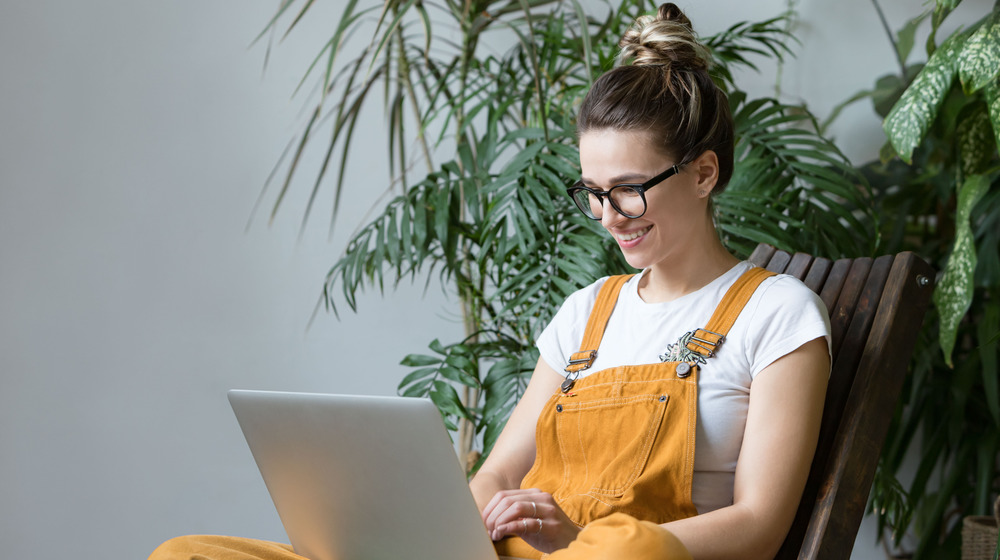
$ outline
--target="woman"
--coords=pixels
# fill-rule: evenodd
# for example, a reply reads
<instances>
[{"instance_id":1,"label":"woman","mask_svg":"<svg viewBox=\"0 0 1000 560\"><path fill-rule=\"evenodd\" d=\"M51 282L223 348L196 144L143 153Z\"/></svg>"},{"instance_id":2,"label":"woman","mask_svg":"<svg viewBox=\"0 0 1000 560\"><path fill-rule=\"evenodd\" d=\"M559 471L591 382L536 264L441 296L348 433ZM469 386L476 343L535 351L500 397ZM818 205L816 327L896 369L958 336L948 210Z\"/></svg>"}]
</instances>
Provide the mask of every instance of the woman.
<instances>
[{"instance_id":1,"label":"woman","mask_svg":"<svg viewBox=\"0 0 1000 560\"><path fill-rule=\"evenodd\" d=\"M733 170L733 125L725 95L714 85L707 71L708 53L694 38L690 22L674 4L663 4L655 17L641 17L622 39L622 60L633 62L608 71L594 85L580 108L578 127L582 180L569 190L582 212L599 221L616 240L629 264L642 271L608 294L600 294L605 278L571 295L537 342L541 355L528 387L487 461L471 483L486 525L502 553L528 557L567 549L551 558L636 557L646 550L686 550L695 558L773 558L791 524L807 476L816 441L829 369L829 323L822 302L795 278L780 276L763 279L723 334L711 316L731 286L752 269L726 252L713 226L711 197L724 189ZM605 330L586 343L588 317ZM620 535L623 525L631 537L608 543L607 534ZM616 553L598 552L604 546L627 546ZM597 519L604 519L617 530L604 530ZM727 335L723 344L713 345L719 334ZM593 313L596 304L614 308ZM567 392L560 385L575 378ZM665 396L665 413L656 406Z\"/></svg>"},{"instance_id":2,"label":"woman","mask_svg":"<svg viewBox=\"0 0 1000 560\"><path fill-rule=\"evenodd\" d=\"M731 256L721 244L712 221L712 196L724 188L733 170L733 125L725 96L707 74L709 55L695 38L689 21L674 4L663 4L655 17L641 17L621 41L623 64L600 77L582 104L578 124L582 179L568 191L581 210L608 230L639 275L600 280L570 296L538 341L541 356L527 388L486 462L470 484L488 530L502 556L567 560L607 558L772 558L791 524L815 448L829 368L829 322L820 299L795 278L771 275ZM174 539L154 552L153 558L208 557L296 558L287 546L221 537Z\"/></svg>"}]
</instances>

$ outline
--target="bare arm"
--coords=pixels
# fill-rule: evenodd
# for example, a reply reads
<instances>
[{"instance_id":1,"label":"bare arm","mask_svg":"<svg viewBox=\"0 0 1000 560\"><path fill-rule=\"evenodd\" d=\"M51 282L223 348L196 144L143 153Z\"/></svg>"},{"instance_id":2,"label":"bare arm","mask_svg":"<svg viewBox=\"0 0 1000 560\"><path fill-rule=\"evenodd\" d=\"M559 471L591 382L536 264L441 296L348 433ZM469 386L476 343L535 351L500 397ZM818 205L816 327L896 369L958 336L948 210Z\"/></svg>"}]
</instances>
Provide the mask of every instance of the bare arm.
<instances>
[{"instance_id":1,"label":"bare arm","mask_svg":"<svg viewBox=\"0 0 1000 560\"><path fill-rule=\"evenodd\" d=\"M521 481L533 464L536 452L535 433L537 422L544 405L563 381L564 377L539 359L524 394L512 412L492 451L469 485L481 512L499 491L519 488Z\"/></svg>"},{"instance_id":2,"label":"bare arm","mask_svg":"<svg viewBox=\"0 0 1000 560\"><path fill-rule=\"evenodd\" d=\"M809 470L817 441L830 364L825 338L819 338L807 343L768 366L753 380L744 438L735 473L734 504L702 515L665 524L668 529L682 541L696 559L733 558L773 558L791 525Z\"/></svg>"}]
</instances>

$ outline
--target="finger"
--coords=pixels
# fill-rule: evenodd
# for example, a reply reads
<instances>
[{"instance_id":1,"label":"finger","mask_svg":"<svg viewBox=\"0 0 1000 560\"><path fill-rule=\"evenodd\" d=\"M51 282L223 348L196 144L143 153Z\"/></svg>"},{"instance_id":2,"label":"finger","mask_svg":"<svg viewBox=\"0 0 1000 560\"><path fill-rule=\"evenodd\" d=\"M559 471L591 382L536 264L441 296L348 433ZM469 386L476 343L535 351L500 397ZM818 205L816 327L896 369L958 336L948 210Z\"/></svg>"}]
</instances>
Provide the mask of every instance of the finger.
<instances>
[{"instance_id":1,"label":"finger","mask_svg":"<svg viewBox=\"0 0 1000 560\"><path fill-rule=\"evenodd\" d=\"M496 507L500 500L506 497L514 497L527 494L537 493L541 491L535 489L511 489L507 490L503 490L496 492L491 499L483 509L483 515L484 519L488 517L487 512L491 511Z\"/></svg>"},{"instance_id":2,"label":"finger","mask_svg":"<svg viewBox=\"0 0 1000 560\"><path fill-rule=\"evenodd\" d=\"M541 515L545 510L545 505L525 498L530 497L540 498L529 493L521 492L514 495L502 496L496 503L492 509L485 523L488 531L495 540L499 539L506 535L523 533L524 525L522 523L520 533L517 526L521 519L528 519L532 524L537 515Z\"/></svg>"},{"instance_id":3,"label":"finger","mask_svg":"<svg viewBox=\"0 0 1000 560\"><path fill-rule=\"evenodd\" d=\"M488 529L493 530L490 526L490 520L496 507L502 496L502 492L499 492L494 495L483 509L481 513L484 524L486 524Z\"/></svg>"},{"instance_id":4,"label":"finger","mask_svg":"<svg viewBox=\"0 0 1000 560\"><path fill-rule=\"evenodd\" d=\"M539 526L537 519L527 518L520 518L510 522L499 524L491 534L491 539L495 541L503 538L507 536L516 536L521 537L530 542L532 539L538 535L537 530Z\"/></svg>"},{"instance_id":5,"label":"finger","mask_svg":"<svg viewBox=\"0 0 1000 560\"><path fill-rule=\"evenodd\" d=\"M530 492L529 490L513 489L511 490L501 490L494 495L483 510L483 518L487 528L492 529L495 525L497 516L499 515L521 496Z\"/></svg>"},{"instance_id":6,"label":"finger","mask_svg":"<svg viewBox=\"0 0 1000 560\"><path fill-rule=\"evenodd\" d=\"M518 496L526 492L517 488L512 490L502 490L497 492L491 499L483 509L482 516L484 523L488 529L492 530L494 521L496 517L507 505L501 506L501 502L506 498Z\"/></svg>"},{"instance_id":7,"label":"finger","mask_svg":"<svg viewBox=\"0 0 1000 560\"><path fill-rule=\"evenodd\" d=\"M556 504L551 494L535 489L525 489L525 490L505 492L496 502L495 506L490 513L490 522L494 525L498 523L509 522L514 518L509 515L504 517L505 513L511 510L514 503L522 503L527 505L518 507L514 512L519 517L539 518L550 517L560 508Z\"/></svg>"},{"instance_id":8,"label":"finger","mask_svg":"<svg viewBox=\"0 0 1000 560\"><path fill-rule=\"evenodd\" d=\"M496 516L492 521L494 525L499 525L507 523L511 523L523 518L534 518L536 511L540 508L533 506L531 501L520 498L512 498L508 497L500 502Z\"/></svg>"}]
</instances>

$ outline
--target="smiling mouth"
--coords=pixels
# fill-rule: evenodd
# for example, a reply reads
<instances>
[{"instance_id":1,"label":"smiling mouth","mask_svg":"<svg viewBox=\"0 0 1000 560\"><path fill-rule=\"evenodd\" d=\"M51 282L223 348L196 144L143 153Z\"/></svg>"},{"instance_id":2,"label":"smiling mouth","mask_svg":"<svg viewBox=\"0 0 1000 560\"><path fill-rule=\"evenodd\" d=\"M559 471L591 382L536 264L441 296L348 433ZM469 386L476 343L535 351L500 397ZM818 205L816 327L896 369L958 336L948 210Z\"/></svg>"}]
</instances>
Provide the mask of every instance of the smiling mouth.
<instances>
[{"instance_id":1,"label":"smiling mouth","mask_svg":"<svg viewBox=\"0 0 1000 560\"><path fill-rule=\"evenodd\" d=\"M625 242L632 241L646 234L652 227L652 225L646 227L636 231L629 233L620 234L616 234L616 237L621 241Z\"/></svg>"}]
</instances>

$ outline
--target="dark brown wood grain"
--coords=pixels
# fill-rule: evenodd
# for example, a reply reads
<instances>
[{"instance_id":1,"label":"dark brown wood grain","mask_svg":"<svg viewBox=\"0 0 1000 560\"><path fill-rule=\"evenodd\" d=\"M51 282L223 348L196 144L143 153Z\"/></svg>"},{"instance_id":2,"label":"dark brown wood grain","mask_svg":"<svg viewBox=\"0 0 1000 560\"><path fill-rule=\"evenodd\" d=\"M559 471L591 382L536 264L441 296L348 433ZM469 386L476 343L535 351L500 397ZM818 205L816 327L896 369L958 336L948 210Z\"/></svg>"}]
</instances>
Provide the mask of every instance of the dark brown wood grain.
<instances>
[{"instance_id":1,"label":"dark brown wood grain","mask_svg":"<svg viewBox=\"0 0 1000 560\"><path fill-rule=\"evenodd\" d=\"M873 262L871 258L858 258L851 261L847 274L840 289L834 305L828 307L830 318L832 338L832 354L836 362L845 335L854 313L856 305L867 280L868 274ZM825 285L821 297L827 294L827 285ZM835 270L841 261L837 261L834 265ZM827 282L834 276L832 270Z\"/></svg>"},{"instance_id":2,"label":"dark brown wood grain","mask_svg":"<svg viewBox=\"0 0 1000 560\"><path fill-rule=\"evenodd\" d=\"M933 269L916 255L907 252L897 255L893 262L856 370L855 379L833 440L820 491L798 558L805 560L845 559L849 558L868 498L878 458L901 390L918 332L933 291Z\"/></svg>"},{"instance_id":3,"label":"dark brown wood grain","mask_svg":"<svg viewBox=\"0 0 1000 560\"><path fill-rule=\"evenodd\" d=\"M852 259L839 259L832 264L824 282L817 292L820 296L827 308L831 313L837 301L852 265Z\"/></svg>"},{"instance_id":4,"label":"dark brown wood grain","mask_svg":"<svg viewBox=\"0 0 1000 560\"><path fill-rule=\"evenodd\" d=\"M779 266L782 270L800 278L823 299L830 310L833 335L834 358L819 440L806 487L793 524L777 557L782 560L848 559L863 515L878 458L899 394L919 327L931 296L933 272L929 265L911 253L876 258L841 259L833 263L826 259L795 255ZM751 261L771 269L770 263L779 252L763 245L753 252L761 261Z\"/></svg>"},{"instance_id":5,"label":"dark brown wood grain","mask_svg":"<svg viewBox=\"0 0 1000 560\"><path fill-rule=\"evenodd\" d=\"M800 280L804 280L812 262L814 260L813 256L805 253L797 253L792 256L791 260L783 273L794 276Z\"/></svg>"},{"instance_id":6,"label":"dark brown wood grain","mask_svg":"<svg viewBox=\"0 0 1000 560\"><path fill-rule=\"evenodd\" d=\"M774 246L764 243L760 243L747 260L757 266L766 268L766 267L772 256L777 250Z\"/></svg>"},{"instance_id":7,"label":"dark brown wood grain","mask_svg":"<svg viewBox=\"0 0 1000 560\"><path fill-rule=\"evenodd\" d=\"M825 284L833 263L828 259L818 257L813 260L808 272L803 280L807 287L819 294Z\"/></svg>"},{"instance_id":8,"label":"dark brown wood grain","mask_svg":"<svg viewBox=\"0 0 1000 560\"><path fill-rule=\"evenodd\" d=\"M766 267L770 271L777 273L784 273L787 266L791 259L791 255L784 251L778 250L773 254Z\"/></svg>"}]
</instances>

